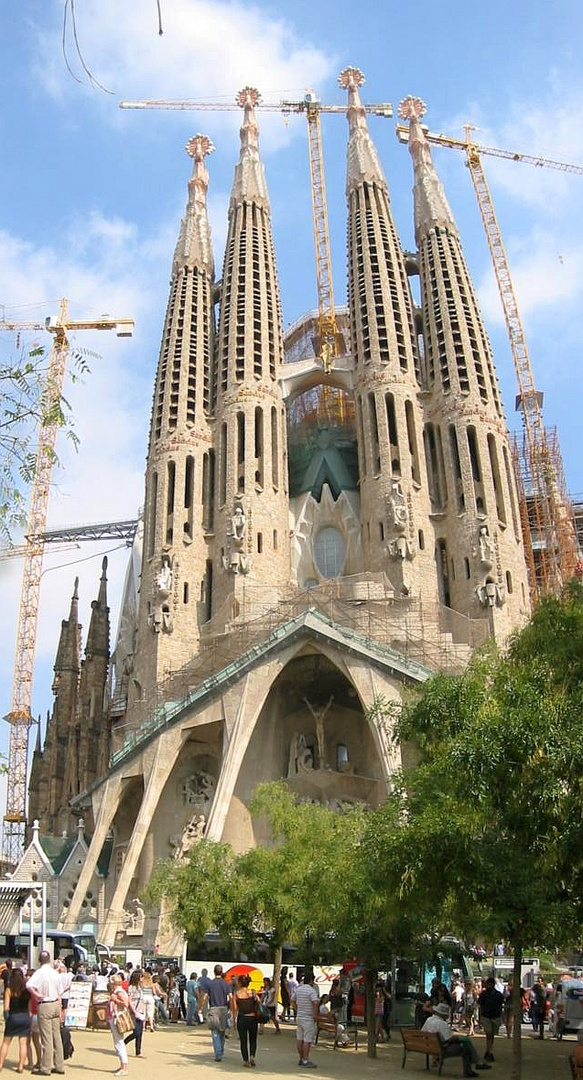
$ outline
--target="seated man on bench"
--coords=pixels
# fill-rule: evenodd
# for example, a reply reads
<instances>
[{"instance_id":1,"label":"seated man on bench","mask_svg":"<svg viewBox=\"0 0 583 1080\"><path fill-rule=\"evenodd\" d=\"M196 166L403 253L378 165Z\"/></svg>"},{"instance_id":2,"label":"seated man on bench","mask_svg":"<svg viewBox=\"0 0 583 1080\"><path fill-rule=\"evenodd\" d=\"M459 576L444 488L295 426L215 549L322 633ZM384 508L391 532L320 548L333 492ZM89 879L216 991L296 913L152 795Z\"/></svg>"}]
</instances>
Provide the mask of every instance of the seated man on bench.
<instances>
[{"instance_id":1,"label":"seated man on bench","mask_svg":"<svg viewBox=\"0 0 583 1080\"><path fill-rule=\"evenodd\" d=\"M467 1037L462 1037L453 1033L447 1020L450 1014L450 1007L443 1002L433 1007L432 1013L425 1022L421 1030L428 1032L435 1032L439 1034L443 1044L445 1057L456 1056L462 1056L463 1072L464 1077L473 1077L478 1074L473 1069L486 1070L492 1067L488 1064L480 1061L476 1050L471 1040Z\"/></svg>"}]
</instances>

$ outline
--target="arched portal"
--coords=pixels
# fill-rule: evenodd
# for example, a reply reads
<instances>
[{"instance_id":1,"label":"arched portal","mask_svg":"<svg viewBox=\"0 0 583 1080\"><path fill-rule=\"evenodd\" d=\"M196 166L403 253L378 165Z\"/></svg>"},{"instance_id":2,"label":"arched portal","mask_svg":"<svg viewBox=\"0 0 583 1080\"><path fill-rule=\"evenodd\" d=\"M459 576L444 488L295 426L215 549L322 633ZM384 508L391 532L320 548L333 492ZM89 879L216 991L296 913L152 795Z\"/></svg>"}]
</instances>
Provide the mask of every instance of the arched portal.
<instances>
[{"instance_id":1,"label":"arched portal","mask_svg":"<svg viewBox=\"0 0 583 1080\"><path fill-rule=\"evenodd\" d=\"M376 807L386 794L381 760L355 687L342 671L324 654L309 647L287 664L275 680L260 713L236 782L222 837L239 851L265 840L258 832L258 823L251 820L248 806L258 782L284 779L300 799L340 809L343 805L363 802Z\"/></svg>"}]
</instances>

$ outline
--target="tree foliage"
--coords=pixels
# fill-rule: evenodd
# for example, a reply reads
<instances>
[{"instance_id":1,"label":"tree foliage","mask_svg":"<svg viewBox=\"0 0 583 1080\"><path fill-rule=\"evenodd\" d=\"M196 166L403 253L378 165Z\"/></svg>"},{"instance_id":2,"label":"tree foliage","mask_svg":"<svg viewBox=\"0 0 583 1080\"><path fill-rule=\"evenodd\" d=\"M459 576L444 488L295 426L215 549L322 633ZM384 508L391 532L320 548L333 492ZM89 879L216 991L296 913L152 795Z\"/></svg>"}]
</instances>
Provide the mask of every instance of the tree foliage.
<instances>
[{"instance_id":1,"label":"tree foliage","mask_svg":"<svg viewBox=\"0 0 583 1080\"><path fill-rule=\"evenodd\" d=\"M54 425L65 430L75 446L78 441L74 432L70 406L64 396L47 382L47 355L44 348L37 346L23 352L17 363L0 363L0 537L9 542L14 530L25 526L27 505L26 492L34 477L36 458L36 445L40 425ZM73 358L77 373L70 376L73 380L88 369L80 353L75 351Z\"/></svg>"},{"instance_id":2,"label":"tree foliage","mask_svg":"<svg viewBox=\"0 0 583 1080\"><path fill-rule=\"evenodd\" d=\"M432 895L435 915L442 928L456 928L463 934L481 933L490 939L506 938L518 959L525 948L553 947L578 941L582 925L583 819L580 811L583 779L583 728L581 724L583 635L583 589L575 582L562 599L544 602L504 654L492 650L475 657L462 676L437 675L425 684L418 698L404 709L394 732L399 741L413 743L419 757L415 768L404 771L399 785L406 857L402 864L401 889L408 902L421 905ZM520 1027L517 1023L513 1080L520 1076Z\"/></svg>"}]
</instances>

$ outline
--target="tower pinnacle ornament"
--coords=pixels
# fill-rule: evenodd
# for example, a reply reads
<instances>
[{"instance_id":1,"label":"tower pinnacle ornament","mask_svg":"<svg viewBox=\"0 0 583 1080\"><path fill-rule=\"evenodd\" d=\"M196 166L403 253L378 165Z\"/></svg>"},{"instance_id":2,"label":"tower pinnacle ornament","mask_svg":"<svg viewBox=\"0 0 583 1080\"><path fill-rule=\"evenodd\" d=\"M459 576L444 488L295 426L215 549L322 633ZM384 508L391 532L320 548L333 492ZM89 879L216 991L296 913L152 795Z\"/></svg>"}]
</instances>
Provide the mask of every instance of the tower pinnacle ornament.
<instances>
[{"instance_id":1,"label":"tower pinnacle ornament","mask_svg":"<svg viewBox=\"0 0 583 1080\"><path fill-rule=\"evenodd\" d=\"M404 120L419 120L427 113L427 107L421 98L410 95L401 101L398 108L398 116Z\"/></svg>"},{"instance_id":2,"label":"tower pinnacle ornament","mask_svg":"<svg viewBox=\"0 0 583 1080\"><path fill-rule=\"evenodd\" d=\"M339 86L344 89L359 88L366 82L365 77L362 71L355 67L346 67L339 75L337 81Z\"/></svg>"},{"instance_id":3,"label":"tower pinnacle ornament","mask_svg":"<svg viewBox=\"0 0 583 1080\"><path fill-rule=\"evenodd\" d=\"M202 161L204 157L211 154L215 151L215 147L209 137L200 133L196 133L186 144L185 149L188 155L197 161Z\"/></svg>"}]
</instances>

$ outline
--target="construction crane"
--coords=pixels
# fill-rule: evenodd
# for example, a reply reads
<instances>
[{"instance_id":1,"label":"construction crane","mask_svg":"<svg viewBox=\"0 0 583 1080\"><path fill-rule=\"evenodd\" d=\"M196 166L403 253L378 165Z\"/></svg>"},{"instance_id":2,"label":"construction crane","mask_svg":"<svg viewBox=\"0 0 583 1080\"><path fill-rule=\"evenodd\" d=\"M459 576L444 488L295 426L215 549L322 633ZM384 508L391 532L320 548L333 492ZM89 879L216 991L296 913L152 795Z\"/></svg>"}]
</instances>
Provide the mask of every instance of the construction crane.
<instances>
[{"instance_id":1,"label":"construction crane","mask_svg":"<svg viewBox=\"0 0 583 1080\"><path fill-rule=\"evenodd\" d=\"M336 357L344 352L344 339L337 325L334 301L329 232L320 119L321 113L333 113L346 114L346 106L325 104L310 89L300 101L283 100L279 104L263 103L258 99L257 107L262 110L281 112L285 117L292 113L306 115L308 129L308 142L316 265L316 274L318 301L318 332L314 340L314 348L326 374L330 373ZM241 104L203 102L191 100L175 101L158 99L139 101L121 101L118 106L123 109L154 109L208 111L229 111L239 108ZM341 86L346 87L352 78L360 87L364 82L364 76L357 68L345 68L337 80ZM366 113L388 118L393 115L392 105L386 103L362 105Z\"/></svg>"},{"instance_id":2,"label":"construction crane","mask_svg":"<svg viewBox=\"0 0 583 1080\"><path fill-rule=\"evenodd\" d=\"M29 509L16 643L11 710L5 718L10 725L7 784L6 811L4 816L3 855L5 865L15 866L24 848L26 820L26 792L29 731L32 720L31 712L33 675L44 542L42 538L46 525L50 489L58 427L55 408L62 396L69 347L68 332L80 330L115 330L120 337L132 337L135 322L130 319L112 319L108 314L93 320L70 320L67 301L62 299L58 318L49 318L42 324L0 321L0 329L18 332L25 330L45 330L54 335L42 399L42 408Z\"/></svg>"},{"instance_id":3,"label":"construction crane","mask_svg":"<svg viewBox=\"0 0 583 1080\"><path fill-rule=\"evenodd\" d=\"M564 583L573 576L577 563L577 541L572 509L567 492L562 460L557 439L550 440L543 424L542 395L536 388L526 340L506 254L490 191L481 161L481 154L582 175L583 167L554 160L481 145L471 139L472 125L465 125L465 141L430 132L424 127L425 138L432 144L464 151L480 210L503 308L519 390L517 401L523 419L523 440L522 457L527 477L516 467L522 526L533 602L546 593L558 594ZM410 96L399 105L400 119L421 119L427 109L421 99ZM397 123L396 133L400 142L409 142L409 126ZM520 454L515 451L515 465Z\"/></svg>"},{"instance_id":4,"label":"construction crane","mask_svg":"<svg viewBox=\"0 0 583 1080\"><path fill-rule=\"evenodd\" d=\"M28 549L28 542L38 540L45 547L50 544L54 551L66 550L70 545L77 545L81 542L90 542L114 540L124 541L127 546L131 546L135 537L139 523L137 518L110 522L81 525L73 525L57 529L47 530L40 533L38 537L25 536L26 544L12 545L0 549L0 561L26 556Z\"/></svg>"}]
</instances>

